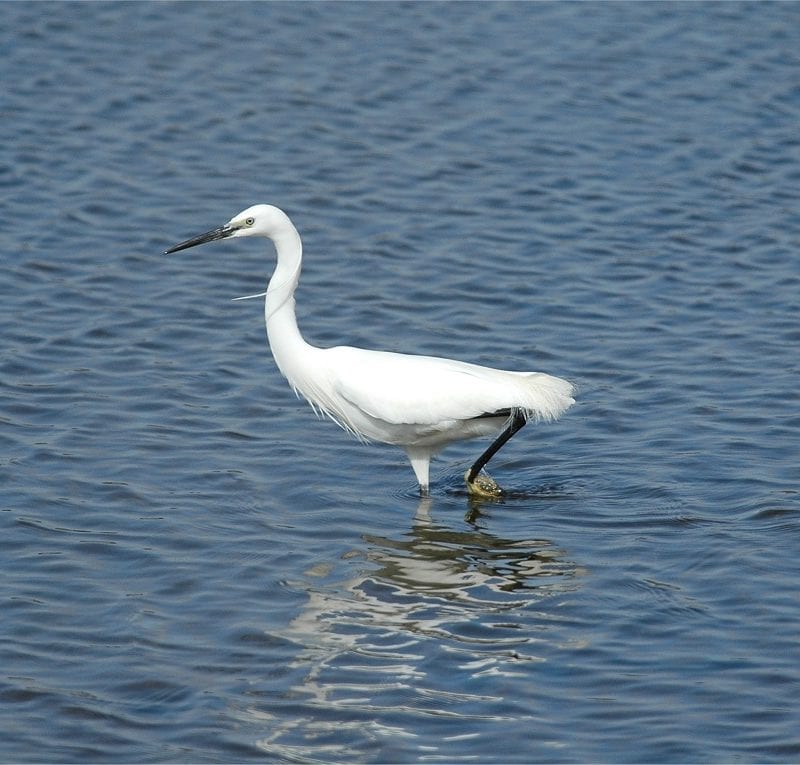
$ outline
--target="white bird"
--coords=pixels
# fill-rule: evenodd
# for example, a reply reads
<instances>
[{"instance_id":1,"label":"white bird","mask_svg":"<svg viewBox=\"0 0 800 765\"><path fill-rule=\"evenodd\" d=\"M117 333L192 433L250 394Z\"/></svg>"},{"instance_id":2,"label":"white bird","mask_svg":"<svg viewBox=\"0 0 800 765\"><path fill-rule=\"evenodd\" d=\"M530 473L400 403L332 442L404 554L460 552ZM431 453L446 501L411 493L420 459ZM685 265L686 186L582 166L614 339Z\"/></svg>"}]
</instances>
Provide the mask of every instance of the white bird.
<instances>
[{"instance_id":1,"label":"white bird","mask_svg":"<svg viewBox=\"0 0 800 765\"><path fill-rule=\"evenodd\" d=\"M298 232L285 212L273 206L261 204L248 207L224 225L173 246L167 254L215 240L254 236L266 237L274 243L278 261L265 293L249 297L265 296L265 317L268 340L278 368L297 394L303 396L317 412L328 416L347 431L366 441L372 440L399 446L407 453L423 496L429 492L429 467L431 458L449 443L482 436L497 435L464 476L470 492L481 496L501 496L501 488L482 470L488 461L529 420L554 420L574 403L572 383L543 373L500 370L444 358L386 352L343 346L321 349L306 342L297 327L294 295L301 271L302 245Z\"/></svg>"}]
</instances>

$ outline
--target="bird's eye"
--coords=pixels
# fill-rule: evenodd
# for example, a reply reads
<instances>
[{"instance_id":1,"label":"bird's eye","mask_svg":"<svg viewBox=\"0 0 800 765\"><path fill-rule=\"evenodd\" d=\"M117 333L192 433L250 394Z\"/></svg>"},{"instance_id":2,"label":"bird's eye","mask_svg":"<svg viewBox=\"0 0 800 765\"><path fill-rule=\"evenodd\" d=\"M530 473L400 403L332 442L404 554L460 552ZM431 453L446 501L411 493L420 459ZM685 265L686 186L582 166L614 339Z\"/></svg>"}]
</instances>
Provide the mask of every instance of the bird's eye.
<instances>
[{"instance_id":1,"label":"bird's eye","mask_svg":"<svg viewBox=\"0 0 800 765\"><path fill-rule=\"evenodd\" d=\"M253 226L255 221L256 220L252 217L247 217L249 218L245 219L244 224L249 227Z\"/></svg>"}]
</instances>

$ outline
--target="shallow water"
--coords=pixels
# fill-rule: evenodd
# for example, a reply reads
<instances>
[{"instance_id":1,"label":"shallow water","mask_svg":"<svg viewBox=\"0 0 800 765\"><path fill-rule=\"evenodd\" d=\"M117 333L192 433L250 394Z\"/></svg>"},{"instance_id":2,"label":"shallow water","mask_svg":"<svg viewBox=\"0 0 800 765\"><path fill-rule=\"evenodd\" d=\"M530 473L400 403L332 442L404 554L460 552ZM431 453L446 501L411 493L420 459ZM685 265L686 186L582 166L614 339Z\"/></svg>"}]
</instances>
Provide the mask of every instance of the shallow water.
<instances>
[{"instance_id":1,"label":"shallow water","mask_svg":"<svg viewBox=\"0 0 800 765\"><path fill-rule=\"evenodd\" d=\"M0 362L2 528L0 598L0 759L4 761L279 761L283 762L794 761L800 757L798 406L800 137L800 6L793 4L16 4L0 6L4 77L0 131L3 347ZM502 503L477 505L466 496L461 477L480 444L452 446L433 466L433 496L421 502L402 452L355 442L293 397L265 348L261 306L228 299L261 290L273 264L258 242L225 243L163 258L162 250L260 200L286 208L304 237L307 259L297 303L301 326L313 341L452 356L500 367L543 370L577 382L579 403L558 423L525 428L492 462L493 474L510 492Z\"/></svg>"}]
</instances>

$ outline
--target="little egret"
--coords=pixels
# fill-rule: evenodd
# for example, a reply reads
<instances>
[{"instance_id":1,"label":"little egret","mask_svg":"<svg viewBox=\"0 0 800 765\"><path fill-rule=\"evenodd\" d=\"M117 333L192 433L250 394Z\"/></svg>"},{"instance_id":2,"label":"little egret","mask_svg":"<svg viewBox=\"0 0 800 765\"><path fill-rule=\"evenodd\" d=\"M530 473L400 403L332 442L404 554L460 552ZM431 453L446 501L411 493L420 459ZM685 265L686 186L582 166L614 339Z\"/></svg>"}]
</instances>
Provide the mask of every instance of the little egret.
<instances>
[{"instance_id":1,"label":"little egret","mask_svg":"<svg viewBox=\"0 0 800 765\"><path fill-rule=\"evenodd\" d=\"M444 358L376 351L344 346L321 348L306 343L297 326L294 295L301 271L302 245L298 232L287 215L275 206L260 204L246 209L221 226L173 246L166 254L216 240L240 237L260 236L272 240L277 254L277 265L265 293L249 297L265 297L265 317L267 336L278 368L297 394L306 398L312 407L364 441L374 440L398 446L407 453L423 496L429 492L429 468L431 457L452 442L496 434L495 439L464 475L470 493L494 498L503 492L483 470L490 459L529 420L554 420L574 403L572 383L543 373L500 370Z\"/></svg>"}]
</instances>

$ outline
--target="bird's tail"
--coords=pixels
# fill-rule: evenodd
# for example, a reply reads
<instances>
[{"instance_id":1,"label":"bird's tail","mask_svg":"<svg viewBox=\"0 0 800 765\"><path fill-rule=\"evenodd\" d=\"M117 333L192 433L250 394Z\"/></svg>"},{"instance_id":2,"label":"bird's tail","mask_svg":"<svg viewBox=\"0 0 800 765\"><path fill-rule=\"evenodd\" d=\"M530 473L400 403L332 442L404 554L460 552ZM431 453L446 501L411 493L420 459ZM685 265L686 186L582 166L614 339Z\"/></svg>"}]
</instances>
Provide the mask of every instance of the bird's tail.
<instances>
[{"instance_id":1,"label":"bird's tail","mask_svg":"<svg viewBox=\"0 0 800 765\"><path fill-rule=\"evenodd\" d=\"M543 373L520 373L520 398L519 407L529 419L549 421L557 419L570 407L575 403L574 395L576 391L575 386L569 381Z\"/></svg>"}]
</instances>

